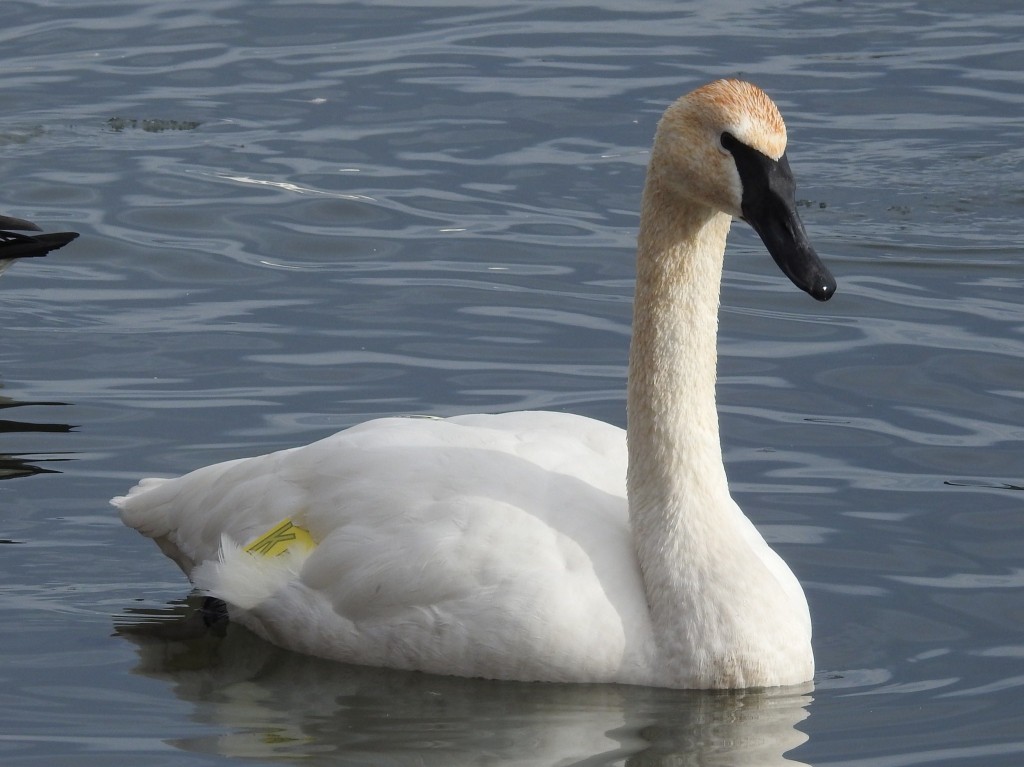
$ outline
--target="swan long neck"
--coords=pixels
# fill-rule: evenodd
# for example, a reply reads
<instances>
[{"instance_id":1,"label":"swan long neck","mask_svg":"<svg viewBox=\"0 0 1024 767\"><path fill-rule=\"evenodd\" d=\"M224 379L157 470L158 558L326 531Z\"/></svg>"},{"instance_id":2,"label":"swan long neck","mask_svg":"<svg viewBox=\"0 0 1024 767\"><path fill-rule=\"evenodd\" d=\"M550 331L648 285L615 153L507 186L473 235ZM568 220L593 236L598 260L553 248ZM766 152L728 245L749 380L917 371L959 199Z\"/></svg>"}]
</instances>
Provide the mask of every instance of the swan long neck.
<instances>
[{"instance_id":1,"label":"swan long neck","mask_svg":"<svg viewBox=\"0 0 1024 767\"><path fill-rule=\"evenodd\" d=\"M628 492L630 515L654 625L686 612L705 592L698 584L706 580L714 563L716 543L727 533L732 504L723 463L715 395L719 298L725 243L732 217L682 197L650 170L643 198L638 244L637 273L628 386Z\"/></svg>"}]
</instances>

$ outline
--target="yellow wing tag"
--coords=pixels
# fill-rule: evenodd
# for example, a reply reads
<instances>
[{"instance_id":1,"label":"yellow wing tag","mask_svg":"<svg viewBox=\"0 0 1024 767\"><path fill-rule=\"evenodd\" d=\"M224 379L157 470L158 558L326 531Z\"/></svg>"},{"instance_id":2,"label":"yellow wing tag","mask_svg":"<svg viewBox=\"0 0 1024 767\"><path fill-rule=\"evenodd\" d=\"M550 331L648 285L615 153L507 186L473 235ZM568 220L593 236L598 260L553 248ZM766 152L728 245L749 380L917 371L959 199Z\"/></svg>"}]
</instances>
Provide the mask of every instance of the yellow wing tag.
<instances>
[{"instance_id":1,"label":"yellow wing tag","mask_svg":"<svg viewBox=\"0 0 1024 767\"><path fill-rule=\"evenodd\" d=\"M294 548L311 549L315 547L316 543L308 531L294 524L290 519L286 519L248 545L245 550L250 553L262 556L281 556Z\"/></svg>"}]
</instances>

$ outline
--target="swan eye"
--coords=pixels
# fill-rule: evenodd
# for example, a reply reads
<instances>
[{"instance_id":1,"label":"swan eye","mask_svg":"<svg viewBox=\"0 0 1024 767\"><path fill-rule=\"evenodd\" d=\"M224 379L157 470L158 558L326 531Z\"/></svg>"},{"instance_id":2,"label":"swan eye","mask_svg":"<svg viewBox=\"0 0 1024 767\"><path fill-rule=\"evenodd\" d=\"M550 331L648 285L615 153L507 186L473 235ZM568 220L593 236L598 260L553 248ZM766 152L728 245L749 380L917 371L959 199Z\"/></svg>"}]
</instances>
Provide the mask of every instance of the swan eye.
<instances>
[{"instance_id":1,"label":"swan eye","mask_svg":"<svg viewBox=\"0 0 1024 767\"><path fill-rule=\"evenodd\" d=\"M722 149L727 152L731 153L738 147L742 145L740 141L733 135L730 132L726 131L720 135L720 144Z\"/></svg>"}]
</instances>

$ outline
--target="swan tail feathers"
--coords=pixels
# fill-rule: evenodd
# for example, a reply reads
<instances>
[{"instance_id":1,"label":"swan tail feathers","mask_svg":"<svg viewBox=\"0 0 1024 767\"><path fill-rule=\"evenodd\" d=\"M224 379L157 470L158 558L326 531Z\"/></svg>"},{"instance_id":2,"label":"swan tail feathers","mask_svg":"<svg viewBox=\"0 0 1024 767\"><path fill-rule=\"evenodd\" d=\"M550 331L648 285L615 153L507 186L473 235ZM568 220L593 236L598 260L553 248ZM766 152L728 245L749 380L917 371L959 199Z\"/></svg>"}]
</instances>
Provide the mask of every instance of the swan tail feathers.
<instances>
[{"instance_id":1,"label":"swan tail feathers","mask_svg":"<svg viewBox=\"0 0 1024 767\"><path fill-rule=\"evenodd\" d=\"M131 488L126 495L114 497L109 503L119 510L122 521L128 526L149 537L165 536L172 528L173 522L169 513L171 509L170 504L163 502L158 493L152 493L158 488L168 482L168 478L145 478Z\"/></svg>"},{"instance_id":2,"label":"swan tail feathers","mask_svg":"<svg viewBox=\"0 0 1024 767\"><path fill-rule=\"evenodd\" d=\"M254 610L297 580L303 563L311 550L303 546L294 546L274 555L267 555L254 548L259 540L245 547L236 543L226 536L222 536L221 547L217 559L203 562L196 566L191 574L194 585L201 590L238 608L249 611Z\"/></svg>"}]
</instances>

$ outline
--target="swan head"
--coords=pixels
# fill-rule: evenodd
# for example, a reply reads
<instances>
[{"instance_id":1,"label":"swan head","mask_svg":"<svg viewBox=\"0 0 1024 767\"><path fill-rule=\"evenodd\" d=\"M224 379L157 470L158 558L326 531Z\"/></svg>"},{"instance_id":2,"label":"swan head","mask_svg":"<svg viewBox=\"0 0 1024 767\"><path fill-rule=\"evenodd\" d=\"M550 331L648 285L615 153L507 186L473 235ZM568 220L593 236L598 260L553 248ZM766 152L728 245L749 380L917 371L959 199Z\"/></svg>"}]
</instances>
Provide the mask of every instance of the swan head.
<instances>
[{"instance_id":1,"label":"swan head","mask_svg":"<svg viewBox=\"0 0 1024 767\"><path fill-rule=\"evenodd\" d=\"M687 94L670 106L659 123L651 159L651 173L659 174L662 185L691 203L709 207L748 222L759 235L776 263L792 282L818 300L826 301L835 293L836 283L810 243L796 207L794 179L786 155L787 131L776 104L758 87L743 81L729 79L712 82Z\"/></svg>"}]
</instances>

